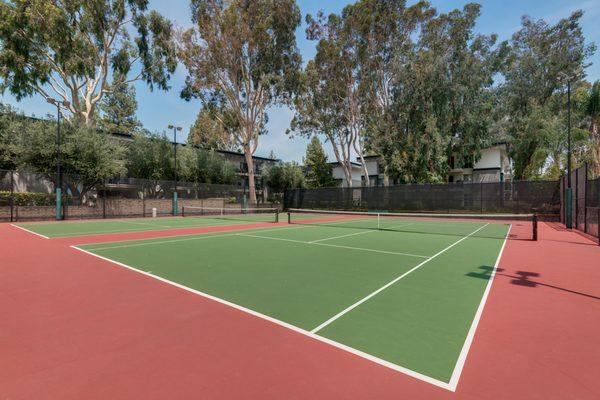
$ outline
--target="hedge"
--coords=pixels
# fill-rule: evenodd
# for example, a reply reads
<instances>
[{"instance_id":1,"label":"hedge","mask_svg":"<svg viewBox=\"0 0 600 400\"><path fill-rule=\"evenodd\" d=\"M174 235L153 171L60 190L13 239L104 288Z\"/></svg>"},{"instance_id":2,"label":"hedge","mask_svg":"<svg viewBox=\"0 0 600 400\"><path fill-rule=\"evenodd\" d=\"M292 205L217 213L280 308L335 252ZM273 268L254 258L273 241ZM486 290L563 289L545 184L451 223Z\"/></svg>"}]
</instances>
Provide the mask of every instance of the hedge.
<instances>
[{"instance_id":1,"label":"hedge","mask_svg":"<svg viewBox=\"0 0 600 400\"><path fill-rule=\"evenodd\" d=\"M50 206L55 205L55 200L56 198L54 193L21 192L12 193L12 195L14 202L13 204L19 206ZM10 205L11 191L0 191L0 204L5 206Z\"/></svg>"}]
</instances>

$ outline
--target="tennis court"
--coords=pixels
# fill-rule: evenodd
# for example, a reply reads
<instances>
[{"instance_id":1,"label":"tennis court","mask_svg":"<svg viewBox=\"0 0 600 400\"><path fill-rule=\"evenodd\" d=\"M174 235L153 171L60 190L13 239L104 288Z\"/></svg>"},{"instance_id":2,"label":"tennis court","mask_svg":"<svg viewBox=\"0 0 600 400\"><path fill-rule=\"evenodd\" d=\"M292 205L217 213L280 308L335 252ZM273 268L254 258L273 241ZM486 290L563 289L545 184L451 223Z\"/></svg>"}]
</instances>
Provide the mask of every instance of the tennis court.
<instances>
[{"instance_id":1,"label":"tennis court","mask_svg":"<svg viewBox=\"0 0 600 400\"><path fill-rule=\"evenodd\" d=\"M82 245L72 247L229 305L380 364L444 388L455 390L487 296L495 268L513 223L526 226L527 236L512 239L532 240L534 222L527 218L517 221L479 217L425 216L364 213L329 213L292 210L288 220L259 229ZM213 217L179 218L180 223L237 223L235 216L224 215L222 219ZM84 234L76 231L43 231L44 224L27 228L59 236Z\"/></svg>"}]
</instances>

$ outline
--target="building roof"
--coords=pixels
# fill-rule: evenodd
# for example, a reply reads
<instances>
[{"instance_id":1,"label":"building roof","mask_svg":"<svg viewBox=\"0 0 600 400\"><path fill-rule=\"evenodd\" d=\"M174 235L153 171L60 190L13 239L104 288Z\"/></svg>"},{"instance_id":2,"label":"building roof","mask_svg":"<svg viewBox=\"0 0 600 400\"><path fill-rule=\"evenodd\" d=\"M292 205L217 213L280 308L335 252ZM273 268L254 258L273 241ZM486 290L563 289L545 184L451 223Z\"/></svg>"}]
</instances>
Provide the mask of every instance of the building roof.
<instances>
[{"instance_id":1,"label":"building roof","mask_svg":"<svg viewBox=\"0 0 600 400\"><path fill-rule=\"evenodd\" d=\"M236 155L244 157L244 153L240 152L231 151L225 150L214 150L219 153L224 154ZM256 159L267 161L276 162L281 160L273 158L268 157L254 156L253 154L253 158Z\"/></svg>"},{"instance_id":2,"label":"building roof","mask_svg":"<svg viewBox=\"0 0 600 400\"><path fill-rule=\"evenodd\" d=\"M349 163L353 166L361 167L360 166L362 165L359 163L350 161L352 162ZM336 161L332 162L328 162L328 164L335 166L335 165L339 165L340 163Z\"/></svg>"}]
</instances>

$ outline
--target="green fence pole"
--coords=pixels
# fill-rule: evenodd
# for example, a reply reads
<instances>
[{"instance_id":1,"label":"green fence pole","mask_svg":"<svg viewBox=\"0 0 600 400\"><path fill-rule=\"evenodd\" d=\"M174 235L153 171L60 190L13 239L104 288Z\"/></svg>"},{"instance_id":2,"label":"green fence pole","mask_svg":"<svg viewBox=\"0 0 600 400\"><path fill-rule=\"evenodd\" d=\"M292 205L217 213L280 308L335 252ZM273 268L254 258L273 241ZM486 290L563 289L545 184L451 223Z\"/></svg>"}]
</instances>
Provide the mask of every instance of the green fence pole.
<instances>
[{"instance_id":1,"label":"green fence pole","mask_svg":"<svg viewBox=\"0 0 600 400\"><path fill-rule=\"evenodd\" d=\"M568 229L572 229L572 189L573 188L570 187L566 188L565 197L565 220L566 218L565 224Z\"/></svg>"},{"instance_id":2,"label":"green fence pole","mask_svg":"<svg viewBox=\"0 0 600 400\"><path fill-rule=\"evenodd\" d=\"M178 215L178 194L175 190L175 192L173 192L173 211L172 211L174 216Z\"/></svg>"},{"instance_id":3,"label":"green fence pole","mask_svg":"<svg viewBox=\"0 0 600 400\"><path fill-rule=\"evenodd\" d=\"M56 189L56 219L58 220L62 220L62 191L60 187L59 187L57 188Z\"/></svg>"}]
</instances>

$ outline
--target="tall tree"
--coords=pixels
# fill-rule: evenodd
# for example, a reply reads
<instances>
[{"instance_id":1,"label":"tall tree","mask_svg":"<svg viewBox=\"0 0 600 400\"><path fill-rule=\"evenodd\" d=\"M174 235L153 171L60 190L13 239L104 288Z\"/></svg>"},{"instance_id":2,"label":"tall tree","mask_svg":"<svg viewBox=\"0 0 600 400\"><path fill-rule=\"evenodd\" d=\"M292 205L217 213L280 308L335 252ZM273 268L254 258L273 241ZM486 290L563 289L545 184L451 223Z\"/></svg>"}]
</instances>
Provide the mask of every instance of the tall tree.
<instances>
[{"instance_id":1,"label":"tall tree","mask_svg":"<svg viewBox=\"0 0 600 400\"><path fill-rule=\"evenodd\" d=\"M297 99L295 105L295 115L291 124L291 128L287 133L291 135L298 134L306 137L310 137L316 134L322 134L330 144L336 159L343 171L348 184L352 185L351 161L353 146L355 142L357 130L349 129L347 117L348 113L348 90L353 88L353 84L347 82L346 77L353 72L348 70L349 64L344 60L343 41L340 37L343 24L342 18L335 14L330 14L326 22L323 15L319 13L317 21L308 15L309 28L307 30L307 37L314 39L318 39L317 52L314 59L308 62L303 75L301 95Z\"/></svg>"},{"instance_id":2,"label":"tall tree","mask_svg":"<svg viewBox=\"0 0 600 400\"><path fill-rule=\"evenodd\" d=\"M592 169L593 174L597 177L600 177L600 81L596 81L591 88L586 104L585 110L588 120L588 124L590 135L589 150L589 159Z\"/></svg>"},{"instance_id":3,"label":"tall tree","mask_svg":"<svg viewBox=\"0 0 600 400\"><path fill-rule=\"evenodd\" d=\"M359 60L364 89L361 92L361 101L365 114L366 136L365 140L368 150L386 154L386 147L391 144L386 142L398 128L393 111L395 99L402 97L404 91L410 87L410 82L413 75L410 66L416 51L414 39L417 38L423 24L431 18L435 12L427 2L420 1L408 8L405 0L382 1L378 0L361 0L345 8L344 15L358 35ZM387 174L387 162L383 164Z\"/></svg>"},{"instance_id":4,"label":"tall tree","mask_svg":"<svg viewBox=\"0 0 600 400\"><path fill-rule=\"evenodd\" d=\"M524 179L534 176L536 172L536 156L544 144L547 131L546 116L551 113L553 96L565 92L567 81L571 81L574 88L584 76L583 72L586 60L595 50L595 46L586 44L579 22L583 14L582 11L575 11L568 18L562 19L552 26L543 20L535 21L528 17L523 17L521 29L513 35L507 46L509 50L509 55L503 69L504 82L501 88L502 102L505 106L506 128L511 140L511 151L515 164L514 174L516 179Z\"/></svg>"},{"instance_id":5,"label":"tall tree","mask_svg":"<svg viewBox=\"0 0 600 400\"><path fill-rule=\"evenodd\" d=\"M318 41L316 58L307 65L306 72L308 77L307 82L311 87L305 92L305 97L297 103L298 116L293 125L306 135L312 135L311 129L315 127L310 120L327 109L330 104L319 103L318 97L328 96L327 102L337 103L336 107L339 113L336 123L338 130L325 133L334 150L336 157L343 169L350 185L352 180L347 178L351 175L350 159L353 152L357 154L361 162L367 186L369 178L364 160L365 135L365 115L364 104L360 99L364 95L363 72L360 61L360 36L357 29L356 20L348 17L345 9L342 15L332 14L327 17L320 11L315 19L309 14L306 19L308 26L306 31L308 39ZM306 101L312 102L313 110L300 104ZM325 93L316 93L324 88Z\"/></svg>"},{"instance_id":6,"label":"tall tree","mask_svg":"<svg viewBox=\"0 0 600 400\"><path fill-rule=\"evenodd\" d=\"M99 128L109 133L116 133L132 135L141 128L141 122L136 118L137 106L135 87L129 85L121 85L112 92L106 95L101 102L100 106L101 114L98 123Z\"/></svg>"},{"instance_id":7,"label":"tall tree","mask_svg":"<svg viewBox=\"0 0 600 400\"><path fill-rule=\"evenodd\" d=\"M215 0L191 0L192 20L195 26L182 34L180 56L188 71L186 87L182 93L184 99L195 97L218 105L219 109L226 109L232 112L239 127L234 134L236 144L243 149L248 167L249 201L256 204L255 175L254 164L252 156L258 147L259 135L264 132L267 117L266 108L270 105L287 103L296 90L301 59L296 45L295 32L300 23L300 11L294 0L232 0L227 2Z\"/></svg>"},{"instance_id":8,"label":"tall tree","mask_svg":"<svg viewBox=\"0 0 600 400\"><path fill-rule=\"evenodd\" d=\"M236 138L239 127L238 122L234 114L230 111L220 111L213 105L209 104L205 104L199 112L195 122L190 129L188 136L188 143L207 149L218 150L239 151L240 147Z\"/></svg>"},{"instance_id":9,"label":"tall tree","mask_svg":"<svg viewBox=\"0 0 600 400\"><path fill-rule=\"evenodd\" d=\"M167 82L177 65L175 46L172 41L172 24L155 11L148 11L148 0L127 1L123 0L65 0L47 1L14 0L0 2L0 76L2 80L0 87L3 91L7 89L19 99L36 94L46 99L52 99L65 105L68 112L78 120L92 125L98 104L105 95L116 90L121 86L137 80L144 80L151 88L155 85L162 89L167 89Z\"/></svg>"},{"instance_id":10,"label":"tall tree","mask_svg":"<svg viewBox=\"0 0 600 400\"><path fill-rule=\"evenodd\" d=\"M306 150L306 155L304 159L304 163L306 170L306 183L308 188L330 187L336 185L336 181L333 177L332 169L332 165L327 162L327 156L317 136L313 136Z\"/></svg>"}]
</instances>

